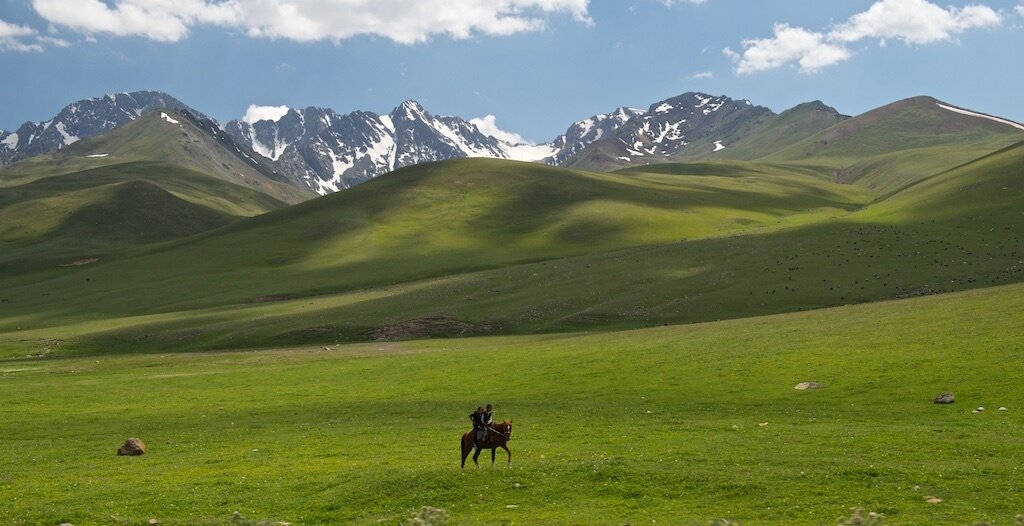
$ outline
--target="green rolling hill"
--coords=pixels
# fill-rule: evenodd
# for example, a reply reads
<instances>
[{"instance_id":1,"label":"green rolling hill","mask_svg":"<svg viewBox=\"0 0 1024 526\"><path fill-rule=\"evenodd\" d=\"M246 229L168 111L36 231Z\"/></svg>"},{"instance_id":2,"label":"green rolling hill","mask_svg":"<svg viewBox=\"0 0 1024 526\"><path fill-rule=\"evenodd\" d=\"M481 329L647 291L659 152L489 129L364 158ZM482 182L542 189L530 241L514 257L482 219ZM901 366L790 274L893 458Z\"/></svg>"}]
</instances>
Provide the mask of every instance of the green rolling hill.
<instances>
[{"instance_id":1,"label":"green rolling hill","mask_svg":"<svg viewBox=\"0 0 1024 526\"><path fill-rule=\"evenodd\" d=\"M43 338L60 337L90 351L130 348L218 348L465 334L607 330L745 317L940 293L1022 281L1020 186L1024 149L1017 145L921 182L879 199L858 186L833 183L816 171L737 161L667 165L598 174L492 160L452 161L408 168L348 191L237 223L131 258L79 268L53 269L30 283L8 279L0 308L5 340L14 350Z\"/></svg>"},{"instance_id":2,"label":"green rolling hill","mask_svg":"<svg viewBox=\"0 0 1024 526\"><path fill-rule=\"evenodd\" d=\"M313 193L290 184L282 177L276 175L270 163L247 148L231 141L212 122L198 119L189 114L165 110L156 110L102 135L79 141L66 148L31 158L0 170L0 187L16 185L40 178L73 173L95 168L131 162L157 162L194 171L268 195L282 202L293 204L315 197Z\"/></svg>"},{"instance_id":3,"label":"green rolling hill","mask_svg":"<svg viewBox=\"0 0 1024 526\"><path fill-rule=\"evenodd\" d=\"M844 121L788 147L757 159L763 162L781 162L817 168L842 183L864 186L882 196L929 176L970 161L999 149L1024 140L1024 131L1009 125L977 116L966 115L949 110L953 106L930 97L917 97L896 102Z\"/></svg>"}]
</instances>

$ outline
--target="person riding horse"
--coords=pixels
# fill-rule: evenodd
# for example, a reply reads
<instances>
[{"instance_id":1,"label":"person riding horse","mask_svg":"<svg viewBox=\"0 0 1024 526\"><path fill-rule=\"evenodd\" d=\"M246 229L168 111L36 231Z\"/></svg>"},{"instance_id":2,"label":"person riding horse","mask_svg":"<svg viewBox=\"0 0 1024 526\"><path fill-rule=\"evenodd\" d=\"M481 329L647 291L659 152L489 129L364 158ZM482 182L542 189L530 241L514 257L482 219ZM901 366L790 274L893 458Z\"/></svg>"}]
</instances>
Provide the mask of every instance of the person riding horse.
<instances>
[{"instance_id":1,"label":"person riding horse","mask_svg":"<svg viewBox=\"0 0 1024 526\"><path fill-rule=\"evenodd\" d=\"M478 407L475 412L471 413L469 417L473 425L475 443L479 443L483 441L486 435L486 430L489 424L485 423L485 413L483 407Z\"/></svg>"},{"instance_id":2,"label":"person riding horse","mask_svg":"<svg viewBox=\"0 0 1024 526\"><path fill-rule=\"evenodd\" d=\"M486 409L478 406L477 410L468 416L473 423L473 428L475 432L475 441L478 443L486 439L493 425L493 408L492 404L487 404Z\"/></svg>"}]
</instances>

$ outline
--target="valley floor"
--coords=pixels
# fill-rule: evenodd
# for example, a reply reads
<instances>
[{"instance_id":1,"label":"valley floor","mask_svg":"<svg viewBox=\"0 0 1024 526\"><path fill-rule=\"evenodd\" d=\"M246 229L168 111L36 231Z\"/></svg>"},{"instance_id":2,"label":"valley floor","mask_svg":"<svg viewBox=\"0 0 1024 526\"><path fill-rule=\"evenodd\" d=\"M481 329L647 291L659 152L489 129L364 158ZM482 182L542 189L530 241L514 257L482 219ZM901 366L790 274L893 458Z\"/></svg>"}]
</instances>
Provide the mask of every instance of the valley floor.
<instances>
[{"instance_id":1,"label":"valley floor","mask_svg":"<svg viewBox=\"0 0 1024 526\"><path fill-rule=\"evenodd\" d=\"M154 517L163 525L230 524L235 510L248 517L303 524L397 524L425 505L446 509L455 524L701 524L716 518L732 518L744 524L833 524L855 507L884 514L893 525L1010 524L1024 509L1024 398L1022 373L1024 284L943 295L739 320L599 334L586 333L347 345L229 353L127 354L0 360L0 521L6 524L141 524ZM513 464L459 470L458 441L472 407L494 402L497 417L514 419ZM114 453L128 435L142 438L150 449L143 457L118 457ZM931 398L947 390L957 393L954 406L933 405ZM823 390L800 392L792 387L801 381L821 382Z\"/></svg>"}]
</instances>

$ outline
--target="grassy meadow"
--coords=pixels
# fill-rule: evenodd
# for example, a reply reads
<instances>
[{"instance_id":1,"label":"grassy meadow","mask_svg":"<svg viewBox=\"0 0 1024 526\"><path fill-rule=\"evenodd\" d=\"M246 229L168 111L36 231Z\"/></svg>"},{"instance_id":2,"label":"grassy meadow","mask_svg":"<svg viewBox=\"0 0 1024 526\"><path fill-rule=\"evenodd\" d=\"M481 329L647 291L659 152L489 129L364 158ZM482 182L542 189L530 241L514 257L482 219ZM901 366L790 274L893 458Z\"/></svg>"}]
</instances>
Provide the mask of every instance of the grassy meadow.
<instances>
[{"instance_id":1,"label":"grassy meadow","mask_svg":"<svg viewBox=\"0 0 1024 526\"><path fill-rule=\"evenodd\" d=\"M546 335L293 348L252 352L216 352L7 359L0 362L0 398L4 401L0 432L0 516L8 524L141 524L153 517L165 525L229 524L235 510L248 517L304 524L397 524L424 505L447 509L454 524L705 524L713 518L731 518L746 524L833 524L853 506L885 514L890 525L1007 524L1024 509L1024 393L1020 392L1024 286L1016 285L938 296L749 319L611 333ZM489 401L497 406L497 417L514 419L513 463L459 470L458 436L467 429L470 406ZM143 457L118 457L113 454L127 436L140 436L150 449ZM930 399L949 389L957 394L957 404L938 407ZM792 386L803 381L822 382L823 390L798 392Z\"/></svg>"}]
</instances>

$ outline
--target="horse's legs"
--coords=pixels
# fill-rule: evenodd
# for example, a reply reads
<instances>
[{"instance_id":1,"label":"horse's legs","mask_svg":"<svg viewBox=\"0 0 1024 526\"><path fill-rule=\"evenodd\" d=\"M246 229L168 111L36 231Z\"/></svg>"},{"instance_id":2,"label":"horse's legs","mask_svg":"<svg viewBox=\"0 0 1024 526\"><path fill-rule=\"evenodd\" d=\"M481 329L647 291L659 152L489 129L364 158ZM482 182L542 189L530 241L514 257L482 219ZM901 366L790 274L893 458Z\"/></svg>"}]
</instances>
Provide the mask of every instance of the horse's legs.
<instances>
[{"instance_id":1,"label":"horse's legs","mask_svg":"<svg viewBox=\"0 0 1024 526\"><path fill-rule=\"evenodd\" d=\"M473 460L477 467L479 467L478 458L483 450L478 446L476 446L475 455L474 453Z\"/></svg>"},{"instance_id":2,"label":"horse's legs","mask_svg":"<svg viewBox=\"0 0 1024 526\"><path fill-rule=\"evenodd\" d=\"M496 452L496 448L492 447L491 449L492 457L492 466L493 466L495 462Z\"/></svg>"},{"instance_id":3,"label":"horse's legs","mask_svg":"<svg viewBox=\"0 0 1024 526\"><path fill-rule=\"evenodd\" d=\"M499 446L508 453L508 464L511 464L511 460L512 456L511 452L507 446L503 444ZM492 462L493 464L493 460L492 458Z\"/></svg>"},{"instance_id":4,"label":"horse's legs","mask_svg":"<svg viewBox=\"0 0 1024 526\"><path fill-rule=\"evenodd\" d=\"M464 470L466 460L469 454L472 450L472 446L467 447L467 443L464 439L461 443L461 465Z\"/></svg>"}]
</instances>

